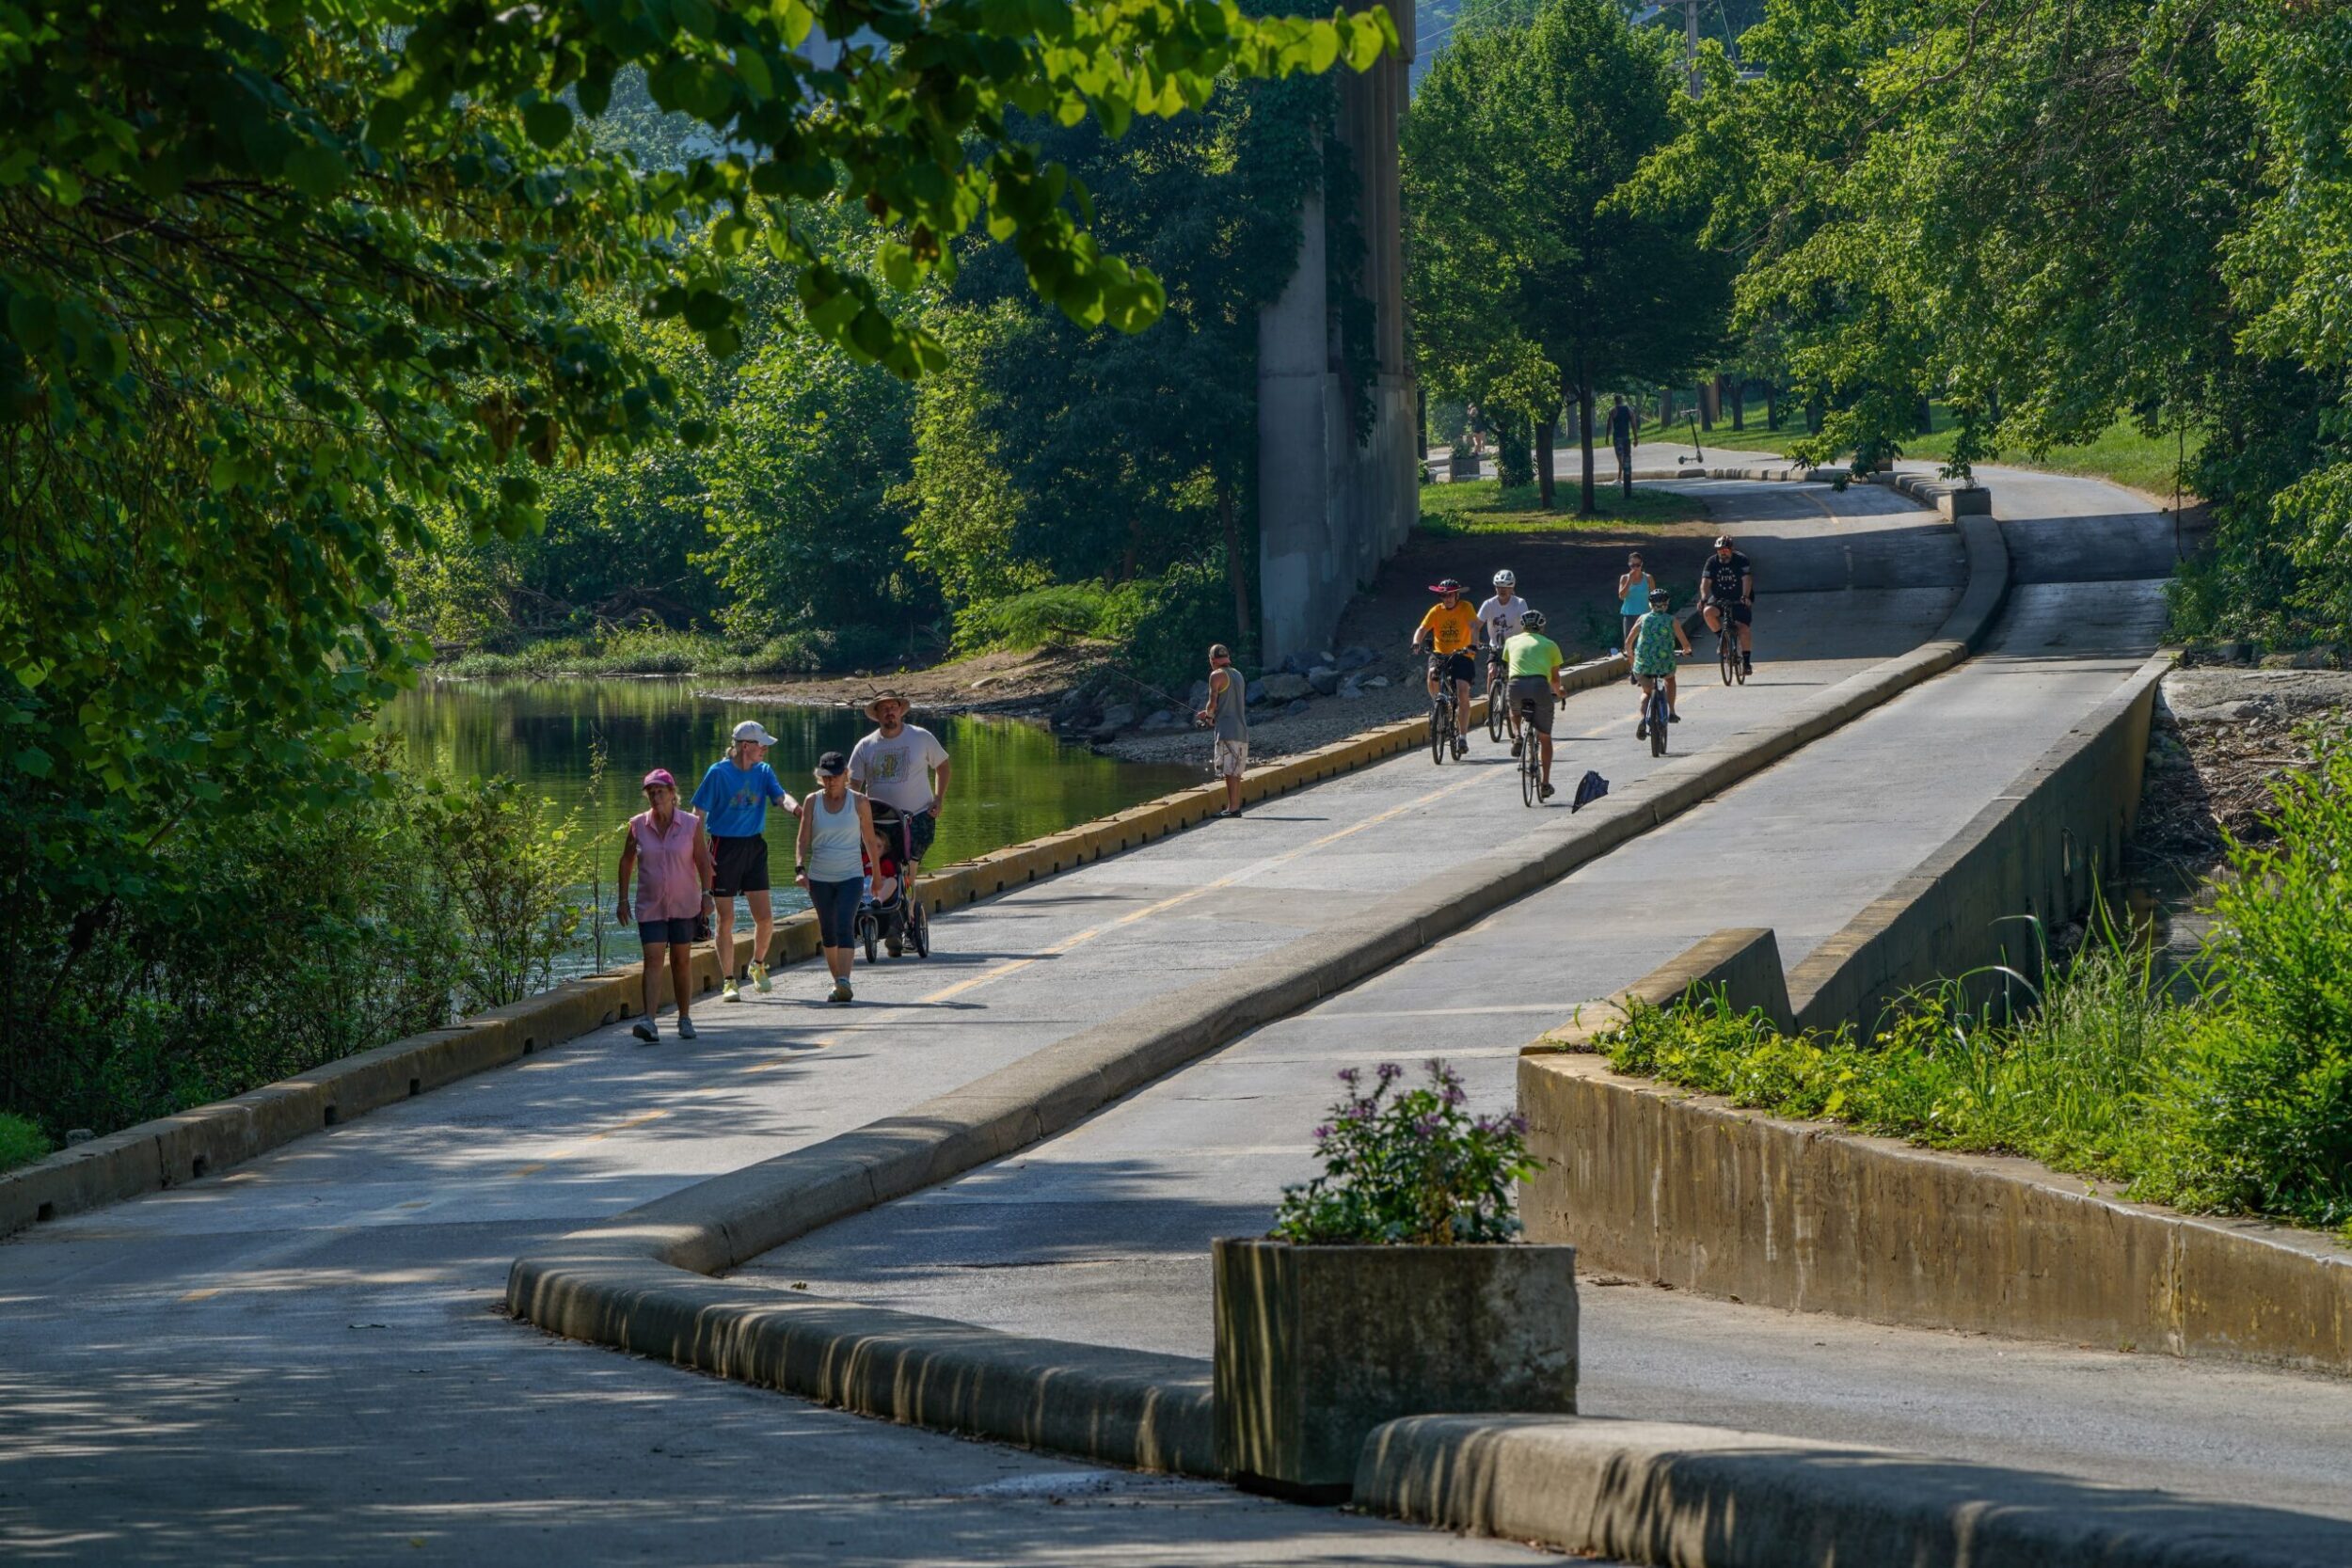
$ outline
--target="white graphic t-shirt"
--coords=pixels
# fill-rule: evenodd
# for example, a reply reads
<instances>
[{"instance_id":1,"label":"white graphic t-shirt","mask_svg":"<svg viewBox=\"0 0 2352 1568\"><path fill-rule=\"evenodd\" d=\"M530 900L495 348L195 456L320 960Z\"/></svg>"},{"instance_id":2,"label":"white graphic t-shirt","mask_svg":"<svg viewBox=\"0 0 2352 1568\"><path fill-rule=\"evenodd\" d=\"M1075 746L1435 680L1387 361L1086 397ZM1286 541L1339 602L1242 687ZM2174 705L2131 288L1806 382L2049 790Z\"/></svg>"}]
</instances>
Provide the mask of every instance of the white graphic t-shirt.
<instances>
[{"instance_id":1,"label":"white graphic t-shirt","mask_svg":"<svg viewBox=\"0 0 2352 1568\"><path fill-rule=\"evenodd\" d=\"M1479 618L1486 627L1490 645L1498 648L1519 629L1522 619L1530 607L1525 598L1515 594L1506 607L1499 597L1490 596L1479 609Z\"/></svg>"},{"instance_id":2,"label":"white graphic t-shirt","mask_svg":"<svg viewBox=\"0 0 2352 1568\"><path fill-rule=\"evenodd\" d=\"M909 814L929 810L933 799L930 769L949 759L946 751L930 731L908 723L895 738L885 740L878 730L858 740L848 760L851 784L875 801Z\"/></svg>"}]
</instances>

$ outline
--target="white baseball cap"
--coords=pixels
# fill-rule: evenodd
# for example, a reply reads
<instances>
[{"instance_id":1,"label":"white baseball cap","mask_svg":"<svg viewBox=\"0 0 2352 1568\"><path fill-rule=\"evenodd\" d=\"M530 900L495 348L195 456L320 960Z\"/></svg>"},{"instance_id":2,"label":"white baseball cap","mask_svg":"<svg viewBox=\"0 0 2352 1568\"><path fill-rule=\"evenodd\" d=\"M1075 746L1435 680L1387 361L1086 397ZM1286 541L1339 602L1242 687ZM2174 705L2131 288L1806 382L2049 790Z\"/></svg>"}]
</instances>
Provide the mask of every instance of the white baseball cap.
<instances>
[{"instance_id":1,"label":"white baseball cap","mask_svg":"<svg viewBox=\"0 0 2352 1568\"><path fill-rule=\"evenodd\" d=\"M733 739L735 743L751 742L765 746L772 746L778 743L775 737L769 734L760 723L755 721L746 721L738 724L733 731Z\"/></svg>"}]
</instances>

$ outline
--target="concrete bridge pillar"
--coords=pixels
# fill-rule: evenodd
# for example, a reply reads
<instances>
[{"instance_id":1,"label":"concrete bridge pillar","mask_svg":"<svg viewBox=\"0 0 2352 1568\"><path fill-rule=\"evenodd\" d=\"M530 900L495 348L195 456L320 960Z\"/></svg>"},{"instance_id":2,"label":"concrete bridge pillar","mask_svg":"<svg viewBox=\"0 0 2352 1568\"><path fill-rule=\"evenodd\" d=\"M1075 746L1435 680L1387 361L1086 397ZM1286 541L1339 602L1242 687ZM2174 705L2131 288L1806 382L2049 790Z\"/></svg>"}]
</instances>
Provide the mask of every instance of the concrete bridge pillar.
<instances>
[{"instance_id":1,"label":"concrete bridge pillar","mask_svg":"<svg viewBox=\"0 0 2352 1568\"><path fill-rule=\"evenodd\" d=\"M1258 401L1261 650L1266 663L1319 650L1332 634L1346 601L1407 538L1418 514L1418 392L1406 348L1398 131L1406 100L1414 35L1413 9L1402 0L1385 0L1406 45L1405 54L1360 74L1342 72L1337 134L1350 152L1357 177L1356 206L1366 250L1360 270L1361 288L1374 308L1375 376L1372 430L1361 444L1354 436L1343 351L1327 295L1326 205L1318 193L1302 203L1299 263L1283 293L1260 314Z\"/></svg>"}]
</instances>

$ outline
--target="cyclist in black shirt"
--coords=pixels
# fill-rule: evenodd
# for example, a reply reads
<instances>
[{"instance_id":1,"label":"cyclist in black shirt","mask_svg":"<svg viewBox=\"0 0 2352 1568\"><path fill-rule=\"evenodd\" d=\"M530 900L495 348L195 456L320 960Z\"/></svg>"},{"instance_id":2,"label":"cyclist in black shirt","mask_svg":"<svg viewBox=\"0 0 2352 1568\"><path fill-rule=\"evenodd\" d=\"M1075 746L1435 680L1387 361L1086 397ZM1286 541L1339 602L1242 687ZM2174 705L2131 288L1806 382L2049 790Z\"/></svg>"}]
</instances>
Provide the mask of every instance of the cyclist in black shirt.
<instances>
[{"instance_id":1,"label":"cyclist in black shirt","mask_svg":"<svg viewBox=\"0 0 2352 1568\"><path fill-rule=\"evenodd\" d=\"M1752 624L1755 589L1753 570L1748 557L1736 549L1728 536L1719 536L1714 542L1714 551L1703 563L1700 587L1701 606L1708 630L1720 633L1724 613L1730 612L1737 626L1744 673L1753 673Z\"/></svg>"}]
</instances>

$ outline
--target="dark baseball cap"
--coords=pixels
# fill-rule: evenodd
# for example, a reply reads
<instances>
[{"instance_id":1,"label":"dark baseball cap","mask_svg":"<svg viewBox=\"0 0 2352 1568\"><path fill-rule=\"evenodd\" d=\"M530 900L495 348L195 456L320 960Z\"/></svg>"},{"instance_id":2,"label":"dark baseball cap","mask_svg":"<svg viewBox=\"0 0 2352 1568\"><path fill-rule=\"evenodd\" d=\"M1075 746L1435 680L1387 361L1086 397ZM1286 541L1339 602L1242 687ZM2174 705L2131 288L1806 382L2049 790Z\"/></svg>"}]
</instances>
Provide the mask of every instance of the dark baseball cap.
<instances>
[{"instance_id":1,"label":"dark baseball cap","mask_svg":"<svg viewBox=\"0 0 2352 1568\"><path fill-rule=\"evenodd\" d=\"M832 751L821 754L816 765L815 771L818 777L834 777L847 773L848 762L846 756L838 751Z\"/></svg>"}]
</instances>

